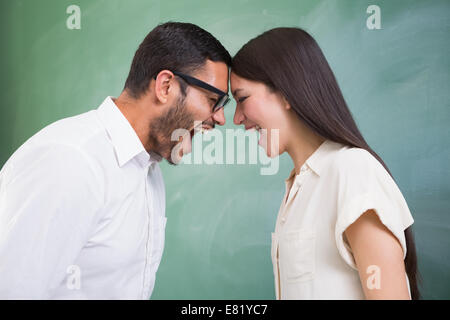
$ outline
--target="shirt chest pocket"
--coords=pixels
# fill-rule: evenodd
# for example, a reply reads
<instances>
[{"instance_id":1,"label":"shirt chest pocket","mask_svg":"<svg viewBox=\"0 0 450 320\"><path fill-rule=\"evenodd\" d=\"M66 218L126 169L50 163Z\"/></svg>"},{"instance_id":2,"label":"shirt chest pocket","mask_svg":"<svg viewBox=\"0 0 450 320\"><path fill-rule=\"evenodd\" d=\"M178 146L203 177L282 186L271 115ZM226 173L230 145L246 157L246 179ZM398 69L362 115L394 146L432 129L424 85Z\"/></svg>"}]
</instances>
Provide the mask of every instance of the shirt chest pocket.
<instances>
[{"instance_id":1,"label":"shirt chest pocket","mask_svg":"<svg viewBox=\"0 0 450 320\"><path fill-rule=\"evenodd\" d=\"M288 282L299 282L311 280L313 279L315 271L315 242L316 240L314 232L310 230L300 229L302 230L289 231L279 235L279 254L280 274L283 279Z\"/></svg>"}]
</instances>

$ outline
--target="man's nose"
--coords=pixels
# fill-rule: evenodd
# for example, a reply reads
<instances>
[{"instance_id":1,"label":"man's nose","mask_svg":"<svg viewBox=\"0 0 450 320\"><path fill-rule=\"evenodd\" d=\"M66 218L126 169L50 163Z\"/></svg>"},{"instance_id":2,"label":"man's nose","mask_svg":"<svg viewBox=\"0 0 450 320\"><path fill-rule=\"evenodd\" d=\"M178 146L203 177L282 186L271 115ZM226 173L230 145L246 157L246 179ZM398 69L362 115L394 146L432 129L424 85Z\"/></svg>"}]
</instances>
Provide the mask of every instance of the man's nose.
<instances>
[{"instance_id":1,"label":"man's nose","mask_svg":"<svg viewBox=\"0 0 450 320\"><path fill-rule=\"evenodd\" d=\"M214 113L213 115L213 119L217 124L222 126L224 125L226 121L225 119L224 112L223 108L221 108L221 109Z\"/></svg>"},{"instance_id":2,"label":"man's nose","mask_svg":"<svg viewBox=\"0 0 450 320\"><path fill-rule=\"evenodd\" d=\"M233 117L234 124L238 125L242 124L242 123L245 118L241 109L239 106L237 106L235 111L234 118Z\"/></svg>"}]
</instances>

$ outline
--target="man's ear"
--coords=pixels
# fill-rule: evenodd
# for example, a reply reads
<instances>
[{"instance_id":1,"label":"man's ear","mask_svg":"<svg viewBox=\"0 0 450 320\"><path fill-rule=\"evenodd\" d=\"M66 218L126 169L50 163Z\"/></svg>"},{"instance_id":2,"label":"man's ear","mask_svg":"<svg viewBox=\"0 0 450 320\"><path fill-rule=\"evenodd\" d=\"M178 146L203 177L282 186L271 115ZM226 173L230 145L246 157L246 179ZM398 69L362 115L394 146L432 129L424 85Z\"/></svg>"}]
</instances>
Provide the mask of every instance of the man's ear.
<instances>
[{"instance_id":1,"label":"man's ear","mask_svg":"<svg viewBox=\"0 0 450 320\"><path fill-rule=\"evenodd\" d=\"M174 75L171 71L167 70L163 70L157 74L155 81L155 93L156 99L160 102L166 104L169 98L169 93L173 90L174 84Z\"/></svg>"}]
</instances>

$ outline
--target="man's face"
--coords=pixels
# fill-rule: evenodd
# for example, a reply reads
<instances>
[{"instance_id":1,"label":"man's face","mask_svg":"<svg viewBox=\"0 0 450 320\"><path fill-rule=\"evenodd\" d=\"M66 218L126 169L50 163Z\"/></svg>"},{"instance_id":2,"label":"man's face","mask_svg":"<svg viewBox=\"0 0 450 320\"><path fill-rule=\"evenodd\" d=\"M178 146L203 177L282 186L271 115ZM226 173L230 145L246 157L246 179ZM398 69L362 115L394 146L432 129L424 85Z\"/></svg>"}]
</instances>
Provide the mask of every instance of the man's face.
<instances>
[{"instance_id":1,"label":"man's face","mask_svg":"<svg viewBox=\"0 0 450 320\"><path fill-rule=\"evenodd\" d=\"M183 155L191 152L192 143L192 139L194 135L201 127L206 130L213 129L216 124L221 125L225 125L225 118L223 108L213 113L212 110L215 103L219 97L217 94L196 86L189 85L181 78L175 77L174 81L178 81L180 90L176 91L177 96L172 105L165 109L162 115L151 122L150 138L156 152L166 159L171 164L176 164ZM222 62L215 62L207 60L203 67L189 75L210 84L209 85L228 93L228 68L226 64ZM179 134L174 135L178 140L173 141L172 135L176 129L185 129L183 137ZM194 123L197 124L201 122L200 127L194 128ZM183 95L182 88L186 88ZM171 158L175 155L178 159ZM172 153L173 149L177 152Z\"/></svg>"}]
</instances>

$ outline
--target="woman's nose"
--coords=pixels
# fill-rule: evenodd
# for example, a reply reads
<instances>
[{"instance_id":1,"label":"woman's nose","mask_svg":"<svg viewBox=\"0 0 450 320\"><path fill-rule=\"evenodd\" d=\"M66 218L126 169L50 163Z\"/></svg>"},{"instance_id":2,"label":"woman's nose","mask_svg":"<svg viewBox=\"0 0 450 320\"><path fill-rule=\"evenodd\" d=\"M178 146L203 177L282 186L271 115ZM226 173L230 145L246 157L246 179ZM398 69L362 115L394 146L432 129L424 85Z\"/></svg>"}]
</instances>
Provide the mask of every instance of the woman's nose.
<instances>
[{"instance_id":1,"label":"woman's nose","mask_svg":"<svg viewBox=\"0 0 450 320\"><path fill-rule=\"evenodd\" d=\"M240 107L238 106L236 106L236 108L233 120L234 122L234 124L238 125L242 124L242 123L245 118L243 113Z\"/></svg>"}]
</instances>

